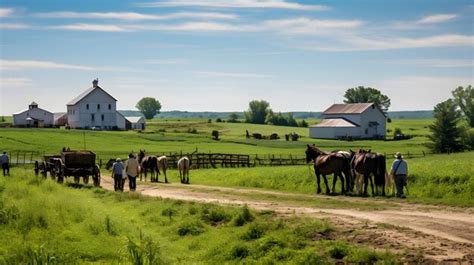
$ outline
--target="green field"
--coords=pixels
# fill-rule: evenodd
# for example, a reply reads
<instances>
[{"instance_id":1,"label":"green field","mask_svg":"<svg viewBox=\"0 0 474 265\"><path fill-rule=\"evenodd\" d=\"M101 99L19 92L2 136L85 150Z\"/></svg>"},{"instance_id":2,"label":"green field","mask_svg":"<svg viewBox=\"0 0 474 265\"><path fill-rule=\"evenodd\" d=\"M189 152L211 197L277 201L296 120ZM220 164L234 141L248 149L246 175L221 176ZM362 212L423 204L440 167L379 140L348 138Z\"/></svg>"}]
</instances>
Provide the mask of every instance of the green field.
<instances>
[{"instance_id":1,"label":"green field","mask_svg":"<svg viewBox=\"0 0 474 265\"><path fill-rule=\"evenodd\" d=\"M357 232L339 231L329 220L307 219L294 216L282 217L270 211L256 212L240 207L223 207L212 205L160 199L141 196L135 193L116 193L90 187L59 185L49 180L33 176L30 169L15 168L11 177L0 179L0 264L144 264L282 264L334 264L336 260L352 263L372 263L378 261L394 264L401 259L385 250L375 250L345 241L346 236Z\"/></svg>"}]
</instances>

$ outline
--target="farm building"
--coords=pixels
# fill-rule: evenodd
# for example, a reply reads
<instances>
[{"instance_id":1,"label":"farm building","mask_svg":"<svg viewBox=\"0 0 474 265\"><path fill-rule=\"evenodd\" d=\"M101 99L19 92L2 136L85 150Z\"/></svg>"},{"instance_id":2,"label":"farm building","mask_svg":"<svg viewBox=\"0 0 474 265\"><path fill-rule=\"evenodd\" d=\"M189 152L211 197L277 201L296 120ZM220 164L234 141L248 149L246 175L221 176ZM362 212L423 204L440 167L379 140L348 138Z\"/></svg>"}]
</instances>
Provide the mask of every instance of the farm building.
<instances>
[{"instance_id":1,"label":"farm building","mask_svg":"<svg viewBox=\"0 0 474 265\"><path fill-rule=\"evenodd\" d=\"M309 133L311 138L333 139L351 138L358 139L381 139L385 138L386 126L386 116L381 110L372 103L358 103L354 104L335 104L333 105L323 112L323 120L319 123L309 127Z\"/></svg>"},{"instance_id":2,"label":"farm building","mask_svg":"<svg viewBox=\"0 0 474 265\"><path fill-rule=\"evenodd\" d=\"M125 117L116 110L116 104L117 100L98 85L98 79L93 80L93 86L82 93L67 104L67 109L68 125L72 128L90 128L111 130L112 129L127 129L126 123L127 124Z\"/></svg>"},{"instance_id":3,"label":"farm building","mask_svg":"<svg viewBox=\"0 0 474 265\"><path fill-rule=\"evenodd\" d=\"M22 127L35 127L39 128L44 127L52 127L54 123L54 114L46 110L39 108L37 102L32 102L29 106L27 110L14 114L13 115L13 126Z\"/></svg>"},{"instance_id":4,"label":"farm building","mask_svg":"<svg viewBox=\"0 0 474 265\"><path fill-rule=\"evenodd\" d=\"M145 121L144 117L140 116L137 116L133 117L126 117L127 120L130 121L131 125L131 129L136 130L144 130L145 128Z\"/></svg>"},{"instance_id":5,"label":"farm building","mask_svg":"<svg viewBox=\"0 0 474 265\"><path fill-rule=\"evenodd\" d=\"M57 113L54 113L54 126L56 127L65 126L67 123L67 113L65 112L61 112Z\"/></svg>"}]
</instances>

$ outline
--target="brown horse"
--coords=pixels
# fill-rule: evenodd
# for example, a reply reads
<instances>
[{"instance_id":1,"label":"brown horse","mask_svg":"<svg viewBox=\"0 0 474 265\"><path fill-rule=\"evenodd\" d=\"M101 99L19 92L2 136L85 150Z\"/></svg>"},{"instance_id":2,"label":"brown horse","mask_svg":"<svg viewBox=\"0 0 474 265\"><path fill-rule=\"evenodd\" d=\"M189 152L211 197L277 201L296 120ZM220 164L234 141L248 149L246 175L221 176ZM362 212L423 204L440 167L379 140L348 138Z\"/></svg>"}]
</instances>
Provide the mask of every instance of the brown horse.
<instances>
[{"instance_id":1,"label":"brown horse","mask_svg":"<svg viewBox=\"0 0 474 265\"><path fill-rule=\"evenodd\" d=\"M372 195L375 196L374 183L376 187L382 187L382 196L385 196L385 184L386 162L385 156L381 154L371 152L371 150L366 151L362 149L355 153L351 163L352 168L355 174L360 174L364 175L364 189L363 196L367 196L367 190L369 182L370 181L372 191Z\"/></svg>"},{"instance_id":2,"label":"brown horse","mask_svg":"<svg viewBox=\"0 0 474 265\"><path fill-rule=\"evenodd\" d=\"M158 182L158 176L160 173L158 166L158 161L156 156L148 156L145 154L145 150L140 150L139 154L138 155L138 161L140 165L140 182L142 179L142 173L144 173L145 180L146 182L146 179L147 171L150 170L151 176L150 180L152 181L150 182Z\"/></svg>"},{"instance_id":3,"label":"brown horse","mask_svg":"<svg viewBox=\"0 0 474 265\"><path fill-rule=\"evenodd\" d=\"M329 188L327 179L326 175L334 174L333 186L332 190L334 191L335 188L336 178L339 177L342 183L342 192L344 195L346 191L344 184L344 179L343 172L346 177L346 185L348 181L349 183L347 191L350 191L351 173L349 160L341 154L335 153L330 153L324 152L314 146L308 144L305 152L306 154L306 163L313 162L314 164L314 168L317 179L317 194L321 193L320 180L320 175L324 176L323 177L326 188L326 193L329 194L332 192Z\"/></svg>"}]
</instances>

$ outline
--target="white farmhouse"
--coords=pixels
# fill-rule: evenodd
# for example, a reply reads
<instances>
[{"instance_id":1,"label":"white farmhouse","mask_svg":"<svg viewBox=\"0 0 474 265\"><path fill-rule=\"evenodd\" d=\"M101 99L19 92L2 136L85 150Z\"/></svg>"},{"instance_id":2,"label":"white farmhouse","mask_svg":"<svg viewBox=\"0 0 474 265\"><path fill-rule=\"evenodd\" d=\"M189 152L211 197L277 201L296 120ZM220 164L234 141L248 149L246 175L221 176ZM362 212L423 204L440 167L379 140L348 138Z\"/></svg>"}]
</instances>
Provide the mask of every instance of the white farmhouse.
<instances>
[{"instance_id":1,"label":"white farmhouse","mask_svg":"<svg viewBox=\"0 0 474 265\"><path fill-rule=\"evenodd\" d=\"M27 110L14 114L13 115L13 126L20 127L52 127L54 123L54 114L46 110L39 108L37 103L33 102L29 105Z\"/></svg>"},{"instance_id":2,"label":"white farmhouse","mask_svg":"<svg viewBox=\"0 0 474 265\"><path fill-rule=\"evenodd\" d=\"M323 112L323 120L319 123L309 127L309 133L311 138L333 139L351 138L358 139L384 139L386 130L386 117L382 111L372 103L357 103L355 104L335 104L333 105Z\"/></svg>"},{"instance_id":3,"label":"white farmhouse","mask_svg":"<svg viewBox=\"0 0 474 265\"><path fill-rule=\"evenodd\" d=\"M72 128L91 128L111 130L114 129L126 129L126 122L123 121L123 117L116 109L116 102L118 101L98 85L98 79L93 80L93 86L69 102L67 105L68 125Z\"/></svg>"}]
</instances>

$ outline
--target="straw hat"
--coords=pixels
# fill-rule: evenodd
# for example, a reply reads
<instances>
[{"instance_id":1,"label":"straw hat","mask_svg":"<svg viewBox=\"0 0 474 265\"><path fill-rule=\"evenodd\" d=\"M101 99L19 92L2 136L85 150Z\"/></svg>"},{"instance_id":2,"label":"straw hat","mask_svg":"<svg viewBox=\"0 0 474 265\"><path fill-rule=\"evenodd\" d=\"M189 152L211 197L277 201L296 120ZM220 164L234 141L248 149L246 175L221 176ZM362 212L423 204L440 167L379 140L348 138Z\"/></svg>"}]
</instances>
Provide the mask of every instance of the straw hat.
<instances>
[{"instance_id":1,"label":"straw hat","mask_svg":"<svg viewBox=\"0 0 474 265\"><path fill-rule=\"evenodd\" d=\"M397 158L402 159L403 157L402 153L398 152L395 154L396 159Z\"/></svg>"},{"instance_id":2,"label":"straw hat","mask_svg":"<svg viewBox=\"0 0 474 265\"><path fill-rule=\"evenodd\" d=\"M117 157L116 162L121 162L121 160L122 159L118 158Z\"/></svg>"}]
</instances>

